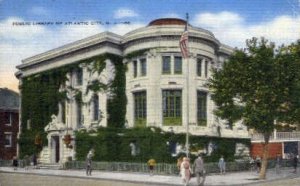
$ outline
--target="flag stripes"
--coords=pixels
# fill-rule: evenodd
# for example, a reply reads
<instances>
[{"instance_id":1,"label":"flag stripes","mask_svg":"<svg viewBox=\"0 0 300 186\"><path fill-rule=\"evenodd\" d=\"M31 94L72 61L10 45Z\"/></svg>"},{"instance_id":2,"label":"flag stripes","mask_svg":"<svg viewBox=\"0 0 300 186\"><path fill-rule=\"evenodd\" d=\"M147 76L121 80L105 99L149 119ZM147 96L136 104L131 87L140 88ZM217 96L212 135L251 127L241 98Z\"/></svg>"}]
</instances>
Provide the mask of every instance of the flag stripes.
<instances>
[{"instance_id":1,"label":"flag stripes","mask_svg":"<svg viewBox=\"0 0 300 186\"><path fill-rule=\"evenodd\" d=\"M188 32L186 28L185 30L181 36L180 41L179 43L183 59L184 58L188 58L189 54L188 45Z\"/></svg>"}]
</instances>

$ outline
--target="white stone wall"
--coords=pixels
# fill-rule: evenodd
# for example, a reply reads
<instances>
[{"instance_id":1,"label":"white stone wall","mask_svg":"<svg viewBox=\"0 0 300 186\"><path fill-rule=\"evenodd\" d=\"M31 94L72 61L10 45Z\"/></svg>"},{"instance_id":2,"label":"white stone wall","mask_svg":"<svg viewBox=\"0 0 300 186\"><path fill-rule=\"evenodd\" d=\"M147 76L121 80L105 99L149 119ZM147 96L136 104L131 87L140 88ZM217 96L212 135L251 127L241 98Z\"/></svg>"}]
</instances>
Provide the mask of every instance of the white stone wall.
<instances>
[{"instance_id":1,"label":"white stone wall","mask_svg":"<svg viewBox=\"0 0 300 186\"><path fill-rule=\"evenodd\" d=\"M217 54L218 52L213 46L205 43L193 42L189 42L190 51L189 66L189 72L188 76L189 80L189 92L187 97L187 87L186 72L187 64L186 60L183 60L182 65L182 74L172 74L168 75L162 74L162 55L180 55L180 50L178 46L178 40L150 40L143 42L142 41L125 49L125 54L137 50L145 48L153 48L146 54L147 62L147 76L143 77L139 77L139 73L140 67L138 62L138 75L135 79L133 76L133 59L138 61L139 57L126 61L128 69L126 73L126 93L128 100L126 118L130 127L134 127L134 106L133 93L142 90L147 92L147 126L154 126L161 127L166 131L170 130L170 126L163 126L162 118L162 89L178 89L182 90L182 126L171 126L175 132L186 132L187 102L187 98L188 96L189 107L189 123L190 133L197 135L201 135L218 136L218 126L220 127L221 137L248 137L247 128L243 126L239 123L233 127L233 130L226 128L224 121L219 121L213 113L213 111L216 107L207 88L205 85L208 79L211 75L210 69L213 67L220 68L226 57L225 55ZM207 126L197 126L197 90L201 90L207 92ZM204 76L204 61L202 64L202 76L198 78L196 70L197 58L198 54L209 60L208 67L209 71L207 77ZM171 64L171 69L175 68L173 61ZM133 33L138 37L142 37L137 33ZM146 32L144 28L143 33Z\"/></svg>"},{"instance_id":2,"label":"white stone wall","mask_svg":"<svg viewBox=\"0 0 300 186\"><path fill-rule=\"evenodd\" d=\"M173 58L171 64L171 74L168 75L162 74L162 55L180 55L179 42L180 35L183 31L184 25L168 25L166 26L149 26L130 32L122 37L111 33L103 33L53 50L24 60L22 65L19 65L23 77L48 70L57 68L99 55L106 53L111 53L125 56L132 52L144 49L149 49L144 56L138 56L136 59L125 59L124 62L127 66L126 77L126 91L127 101L126 124L129 127L134 127L134 106L133 93L142 90L147 92L147 126L152 126L161 127L164 131L169 131L171 126L163 126L162 105L162 90L167 89L180 89L182 93L182 126L172 126L174 132L186 132L187 123L189 123L189 130L191 134L198 135L218 136L218 126L222 137L238 137L243 138L248 137L247 129L240 121L234 126L232 130L227 128L224 121L218 119L212 112L216 107L206 86L207 80L212 74L208 70L208 77L204 76L205 62L202 63L202 76L198 77L196 72L197 66L197 56L202 56L207 60L209 60L208 69L214 68L221 68L227 56L232 50L218 41L211 32L199 28L189 27L189 34L190 38L189 43L190 56L188 60L183 59L182 64L182 74L174 74L174 63ZM87 86L94 80L98 80L103 83L109 83L115 78L115 70L110 60L105 60L106 67L101 74L89 72L90 65L81 65L83 72L83 83L79 86L75 84L76 76L74 73L69 73L65 88L68 92L68 100L65 107L66 127L71 133L81 127L89 130L101 126L107 126L107 103L110 93L105 90L96 94L99 96L99 108L102 113L102 118L97 121L93 121L92 116L93 105L91 100L94 93L91 91L87 92ZM207 92L207 126L197 126L197 90ZM52 162L54 150L51 140L51 135L58 135L60 140L60 152L61 162L65 162L71 151L64 146L63 139L66 131L51 131L48 136L49 141L48 148ZM140 77L140 64L138 61L138 77L133 78L133 60L139 60L139 57L147 58L147 76ZM70 86L82 92L82 98L83 102L81 110L83 118L81 124L77 123L77 104L75 100L75 91L67 88ZM92 49L85 49L84 52L68 55L71 52L95 45L100 45ZM114 47L101 43L103 42L110 42ZM43 64L43 61L51 60ZM62 112L57 118L61 118ZM119 44L119 49L115 46Z\"/></svg>"}]
</instances>

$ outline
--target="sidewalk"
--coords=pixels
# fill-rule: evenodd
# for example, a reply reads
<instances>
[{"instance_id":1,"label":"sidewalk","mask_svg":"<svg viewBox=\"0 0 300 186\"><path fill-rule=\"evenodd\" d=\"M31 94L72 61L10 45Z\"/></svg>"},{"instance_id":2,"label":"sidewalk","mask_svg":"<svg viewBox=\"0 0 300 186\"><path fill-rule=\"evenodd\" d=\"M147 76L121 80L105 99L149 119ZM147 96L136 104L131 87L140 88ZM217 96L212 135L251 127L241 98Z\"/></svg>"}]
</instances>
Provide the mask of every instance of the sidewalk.
<instances>
[{"instance_id":1,"label":"sidewalk","mask_svg":"<svg viewBox=\"0 0 300 186\"><path fill-rule=\"evenodd\" d=\"M19 169L14 171L12 167L0 167L0 172L6 172L28 174L34 174L51 176L72 177L88 179L93 179L114 180L127 182L140 183L144 183L156 185L182 185L182 183L180 176L162 175L155 175L151 176L147 174L141 173L115 172L97 171L93 171L92 176L85 176L85 170L60 170L38 169L32 169L26 170L23 168L17 168ZM276 174L272 169L267 171L267 179L262 181L257 179L258 177L258 173L249 171L245 172L241 172L227 173L225 175L213 174L209 174L206 178L205 185L209 186L238 185L247 185L256 184L260 182L267 182L272 180L293 178L300 177L300 169L297 174L292 173L292 168L283 168L280 174ZM192 178L189 185L193 186L196 185L196 179Z\"/></svg>"}]
</instances>

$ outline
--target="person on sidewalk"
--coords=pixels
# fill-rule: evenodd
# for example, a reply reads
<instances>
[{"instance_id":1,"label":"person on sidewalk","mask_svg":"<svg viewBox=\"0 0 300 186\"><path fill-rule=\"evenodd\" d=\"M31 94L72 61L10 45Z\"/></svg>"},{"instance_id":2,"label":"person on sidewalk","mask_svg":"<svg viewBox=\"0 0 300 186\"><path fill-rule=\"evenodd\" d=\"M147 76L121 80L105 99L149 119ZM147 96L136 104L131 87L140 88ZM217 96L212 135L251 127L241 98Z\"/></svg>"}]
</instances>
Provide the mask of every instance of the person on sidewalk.
<instances>
[{"instance_id":1,"label":"person on sidewalk","mask_svg":"<svg viewBox=\"0 0 300 186\"><path fill-rule=\"evenodd\" d=\"M12 162L12 163L14 170L17 170L18 166L18 160L16 156L14 156Z\"/></svg>"},{"instance_id":2,"label":"person on sidewalk","mask_svg":"<svg viewBox=\"0 0 300 186\"><path fill-rule=\"evenodd\" d=\"M275 162L276 160L275 164L276 162L275 166L275 170L276 174L279 174L280 173L280 169L282 165L282 159L280 155L281 154L277 154L276 158Z\"/></svg>"},{"instance_id":3,"label":"person on sidewalk","mask_svg":"<svg viewBox=\"0 0 300 186\"><path fill-rule=\"evenodd\" d=\"M218 165L220 172L220 174L225 174L225 169L226 167L225 166L226 164L223 156L223 154L219 160Z\"/></svg>"},{"instance_id":4,"label":"person on sidewalk","mask_svg":"<svg viewBox=\"0 0 300 186\"><path fill-rule=\"evenodd\" d=\"M258 156L257 156L255 161L256 163L257 173L259 173L261 168L261 158Z\"/></svg>"},{"instance_id":5,"label":"person on sidewalk","mask_svg":"<svg viewBox=\"0 0 300 186\"><path fill-rule=\"evenodd\" d=\"M152 159L149 159L147 163L149 168L150 176L153 176L154 172L154 168L156 164L156 163L155 159L151 158Z\"/></svg>"},{"instance_id":6,"label":"person on sidewalk","mask_svg":"<svg viewBox=\"0 0 300 186\"><path fill-rule=\"evenodd\" d=\"M191 176L191 170L190 165L189 158L185 157L183 159L183 163L182 161L180 169L182 180L184 185L187 186L190 180Z\"/></svg>"},{"instance_id":7,"label":"person on sidewalk","mask_svg":"<svg viewBox=\"0 0 300 186\"><path fill-rule=\"evenodd\" d=\"M297 170L298 158L296 154L295 153L293 159L292 164L294 169L293 173L297 173Z\"/></svg>"},{"instance_id":8,"label":"person on sidewalk","mask_svg":"<svg viewBox=\"0 0 300 186\"><path fill-rule=\"evenodd\" d=\"M37 155L34 153L32 156L32 164L34 169L35 169L39 168L37 166Z\"/></svg>"},{"instance_id":9,"label":"person on sidewalk","mask_svg":"<svg viewBox=\"0 0 300 186\"><path fill-rule=\"evenodd\" d=\"M182 161L183 163L183 156L180 156L177 160L177 167L179 172L179 176L181 176L181 172L180 172Z\"/></svg>"},{"instance_id":10,"label":"person on sidewalk","mask_svg":"<svg viewBox=\"0 0 300 186\"><path fill-rule=\"evenodd\" d=\"M87 155L86 162L86 174L87 176L91 176L92 170L92 158L94 154L94 152L92 148Z\"/></svg>"},{"instance_id":11,"label":"person on sidewalk","mask_svg":"<svg viewBox=\"0 0 300 186\"><path fill-rule=\"evenodd\" d=\"M197 185L200 186L204 184L205 178L204 162L200 153L197 158L195 160L193 166L194 164L194 172L197 179Z\"/></svg>"}]
</instances>

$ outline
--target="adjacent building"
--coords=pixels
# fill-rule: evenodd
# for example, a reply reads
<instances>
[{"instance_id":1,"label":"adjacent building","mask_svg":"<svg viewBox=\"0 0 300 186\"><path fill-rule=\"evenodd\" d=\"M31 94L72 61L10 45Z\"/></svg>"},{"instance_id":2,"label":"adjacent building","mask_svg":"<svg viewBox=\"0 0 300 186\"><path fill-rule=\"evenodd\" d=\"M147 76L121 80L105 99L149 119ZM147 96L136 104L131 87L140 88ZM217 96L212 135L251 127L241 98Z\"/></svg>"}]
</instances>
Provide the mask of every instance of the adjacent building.
<instances>
[{"instance_id":1,"label":"adjacent building","mask_svg":"<svg viewBox=\"0 0 300 186\"><path fill-rule=\"evenodd\" d=\"M126 66L125 79L126 111L124 123L125 127L159 127L166 131L186 132L188 124L190 133L194 135L248 138L247 128L241 123L236 123L232 129L226 122L218 119L213 113L216 106L211 99L211 95L206 85L211 75L211 68L222 68L223 63L233 51L233 49L219 42L210 31L188 25L189 37L189 59L184 59L181 55L179 44L180 37L184 30L186 24L184 20L172 18L154 20L145 27L134 30L122 36L109 32L104 32L49 51L23 60L21 65L17 66L21 86L24 79L49 71L80 63L76 68L69 68L64 84L60 86L60 92L66 92L67 100L58 103L58 114L53 113L51 122L43 124L48 135L48 144L45 144L42 153L46 162L64 162L71 152L70 148L63 145L65 135L70 133L74 137L72 132L82 129L91 130L100 126L106 127L110 118L108 110L109 101L112 96L111 89L107 88L100 91L101 85L109 86L117 77L116 63L121 63ZM117 58L96 58L107 53L118 57L122 61L113 61ZM100 64L104 64L103 69Z\"/></svg>"},{"instance_id":2,"label":"adjacent building","mask_svg":"<svg viewBox=\"0 0 300 186\"><path fill-rule=\"evenodd\" d=\"M0 159L8 160L14 158L12 157L17 155L17 137L19 129L19 94L13 91L6 88L0 88Z\"/></svg>"}]
</instances>

